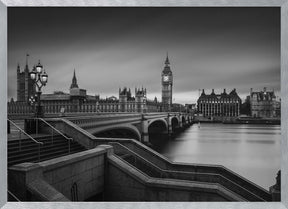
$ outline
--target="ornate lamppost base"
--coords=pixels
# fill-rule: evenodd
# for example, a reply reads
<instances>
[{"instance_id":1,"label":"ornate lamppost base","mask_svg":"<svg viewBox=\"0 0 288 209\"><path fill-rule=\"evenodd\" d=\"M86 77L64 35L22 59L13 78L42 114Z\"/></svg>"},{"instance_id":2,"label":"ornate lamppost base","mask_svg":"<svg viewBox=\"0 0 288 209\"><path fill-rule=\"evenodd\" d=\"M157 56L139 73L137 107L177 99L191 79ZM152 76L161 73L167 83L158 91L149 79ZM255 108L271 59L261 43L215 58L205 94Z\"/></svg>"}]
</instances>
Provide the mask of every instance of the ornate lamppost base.
<instances>
[{"instance_id":1,"label":"ornate lamppost base","mask_svg":"<svg viewBox=\"0 0 288 209\"><path fill-rule=\"evenodd\" d=\"M36 106L36 111L35 116L36 118L40 118L44 117L44 115L43 106Z\"/></svg>"}]
</instances>

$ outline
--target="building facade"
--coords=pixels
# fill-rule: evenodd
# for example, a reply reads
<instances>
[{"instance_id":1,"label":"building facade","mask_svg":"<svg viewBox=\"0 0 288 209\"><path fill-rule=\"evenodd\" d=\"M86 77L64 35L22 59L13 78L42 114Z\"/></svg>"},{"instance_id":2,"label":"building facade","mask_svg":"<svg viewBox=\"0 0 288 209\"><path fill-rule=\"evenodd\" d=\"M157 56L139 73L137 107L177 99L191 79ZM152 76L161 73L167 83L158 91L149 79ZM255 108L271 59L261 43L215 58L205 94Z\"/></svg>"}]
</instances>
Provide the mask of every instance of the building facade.
<instances>
[{"instance_id":1,"label":"building facade","mask_svg":"<svg viewBox=\"0 0 288 209\"><path fill-rule=\"evenodd\" d=\"M102 100L99 95L88 95L86 90L79 88L77 81L76 73L74 68L72 80L68 93L57 91L51 94L41 94L41 105L45 113L59 113L90 112L136 112L140 113L151 112L171 112L185 111L185 106L178 104L172 104L172 98L173 76L170 66L170 62L167 54L164 68L161 75L162 95L162 101L158 102L157 97L153 100L147 99L147 92L146 88L135 88L135 93L133 97L131 90L127 88L119 89L119 97L117 98L113 96ZM24 71L20 73L20 66L17 67L17 101L11 100L8 104L8 114L14 114L20 113L23 114L33 112L35 108L36 99L36 89L30 77L30 72L26 59L26 65Z\"/></svg>"},{"instance_id":2,"label":"building facade","mask_svg":"<svg viewBox=\"0 0 288 209\"><path fill-rule=\"evenodd\" d=\"M277 116L276 112L279 113L275 110L279 109L280 103L276 101L276 97L274 91L267 91L266 87L264 87L263 91L253 91L253 89L251 87L250 94L251 117L259 117L268 118L275 117Z\"/></svg>"},{"instance_id":3,"label":"building facade","mask_svg":"<svg viewBox=\"0 0 288 209\"><path fill-rule=\"evenodd\" d=\"M74 72L71 85L70 86L69 93L65 93L61 91L57 91L52 94L41 94L41 104L43 107L45 113L66 113L89 112L136 112L140 113L151 112L157 112L161 111L161 103L158 102L156 97L154 100L147 100L147 93L146 88L135 88L135 94L136 95L132 96L131 90L127 88L119 89L119 99L114 96L108 97L110 98L101 99L99 95L88 95L86 90L79 88L75 71ZM25 100L15 101L11 100L8 104L8 114L23 114L32 113L35 109L35 103L29 103Z\"/></svg>"},{"instance_id":4,"label":"building facade","mask_svg":"<svg viewBox=\"0 0 288 209\"><path fill-rule=\"evenodd\" d=\"M197 102L197 109L199 113L203 114L204 117L212 117L216 116L227 117L235 117L239 115L240 114L241 100L236 91L236 89L234 89L228 94L226 93L226 89L224 89L223 93L219 94L215 94L214 89L212 89L212 93L210 94L205 94L205 92L203 88L202 93Z\"/></svg>"},{"instance_id":5,"label":"building facade","mask_svg":"<svg viewBox=\"0 0 288 209\"><path fill-rule=\"evenodd\" d=\"M173 75L170 66L170 62L167 53L167 56L165 62L165 66L163 70L161 75L162 91L162 98L163 112L167 112L171 111L172 105L172 97L173 79Z\"/></svg>"}]
</instances>

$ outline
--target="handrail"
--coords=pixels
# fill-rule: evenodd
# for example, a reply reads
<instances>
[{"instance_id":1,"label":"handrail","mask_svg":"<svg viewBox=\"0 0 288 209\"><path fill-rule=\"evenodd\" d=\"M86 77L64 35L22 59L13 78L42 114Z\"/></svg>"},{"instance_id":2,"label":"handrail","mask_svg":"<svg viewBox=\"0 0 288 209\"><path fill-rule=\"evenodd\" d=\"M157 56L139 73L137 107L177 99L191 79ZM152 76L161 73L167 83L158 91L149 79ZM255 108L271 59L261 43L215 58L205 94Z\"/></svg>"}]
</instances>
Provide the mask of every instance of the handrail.
<instances>
[{"instance_id":1,"label":"handrail","mask_svg":"<svg viewBox=\"0 0 288 209\"><path fill-rule=\"evenodd\" d=\"M29 138L35 142L35 143L43 145L44 143L43 142L39 142L33 138L33 137L28 134L22 129L12 121L8 119L7 118L8 121L23 133Z\"/></svg>"},{"instance_id":2,"label":"handrail","mask_svg":"<svg viewBox=\"0 0 288 209\"><path fill-rule=\"evenodd\" d=\"M73 141L73 138L65 136L64 134L57 129L42 118L35 118L40 120L50 127L55 131L65 138L66 140L70 140Z\"/></svg>"},{"instance_id":3,"label":"handrail","mask_svg":"<svg viewBox=\"0 0 288 209\"><path fill-rule=\"evenodd\" d=\"M16 201L21 202L14 194L7 189L7 191Z\"/></svg>"},{"instance_id":4,"label":"handrail","mask_svg":"<svg viewBox=\"0 0 288 209\"><path fill-rule=\"evenodd\" d=\"M225 180L231 183L240 188L245 192L246 192L250 195L253 195L258 198L262 200L262 201L266 201L264 199L253 193L235 182L232 181L228 179L220 174L202 173L193 172L181 171L176 171L168 169L163 169L152 163L146 159L136 153L132 150L118 142L109 142L109 144L115 144L125 149L136 157L139 158L151 166L152 166L157 169L161 172L161 177L162 175L162 173L172 173L189 174L199 175L200 174L213 175L221 177ZM216 182L217 183L225 187L225 186L218 182ZM232 191L229 189L231 192L235 193L235 191ZM184 178L183 180L185 180ZM210 183L212 183L211 181Z\"/></svg>"}]
</instances>

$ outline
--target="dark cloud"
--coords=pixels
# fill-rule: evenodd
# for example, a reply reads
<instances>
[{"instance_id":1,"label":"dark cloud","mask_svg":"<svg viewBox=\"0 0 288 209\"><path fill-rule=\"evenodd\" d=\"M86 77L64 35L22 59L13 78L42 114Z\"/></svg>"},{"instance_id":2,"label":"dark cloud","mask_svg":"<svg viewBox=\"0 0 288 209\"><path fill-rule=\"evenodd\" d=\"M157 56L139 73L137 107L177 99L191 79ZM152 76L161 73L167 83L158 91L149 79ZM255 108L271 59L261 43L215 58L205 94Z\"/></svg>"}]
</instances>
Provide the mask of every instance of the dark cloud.
<instances>
[{"instance_id":1,"label":"dark cloud","mask_svg":"<svg viewBox=\"0 0 288 209\"><path fill-rule=\"evenodd\" d=\"M175 102L194 102L198 94L198 89L230 89L235 88L243 95L248 94L251 87L261 89L265 86L280 92L280 8L261 8L8 8L8 98L16 97L16 67L18 62L24 67L26 53L30 53L29 62L30 67L40 59L49 74L49 82L44 92L52 92L56 90L68 91L75 67L80 87L87 89L89 93L104 96L117 95L119 87L146 87L148 91L148 97L160 96L161 89L160 78L167 50L168 51L174 76Z\"/></svg>"}]
</instances>

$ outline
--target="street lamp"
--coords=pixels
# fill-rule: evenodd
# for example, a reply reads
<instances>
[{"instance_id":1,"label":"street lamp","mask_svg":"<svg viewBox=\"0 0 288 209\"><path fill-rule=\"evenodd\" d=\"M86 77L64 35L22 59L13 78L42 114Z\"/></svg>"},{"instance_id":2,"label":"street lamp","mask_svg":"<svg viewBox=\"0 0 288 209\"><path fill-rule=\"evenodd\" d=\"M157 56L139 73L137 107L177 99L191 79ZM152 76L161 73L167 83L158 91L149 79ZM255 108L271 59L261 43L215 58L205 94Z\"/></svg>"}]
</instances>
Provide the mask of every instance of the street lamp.
<instances>
[{"instance_id":1,"label":"street lamp","mask_svg":"<svg viewBox=\"0 0 288 209\"><path fill-rule=\"evenodd\" d=\"M41 93L41 88L46 85L46 84L48 80L48 76L45 71L44 69L43 71L43 67L41 64L39 59L39 61L37 65L38 66L34 66L32 71L30 73L30 77L34 83L36 87L37 97L37 105L35 115L38 118L43 116L43 113L41 105L41 101L40 97L42 92Z\"/></svg>"}]
</instances>

